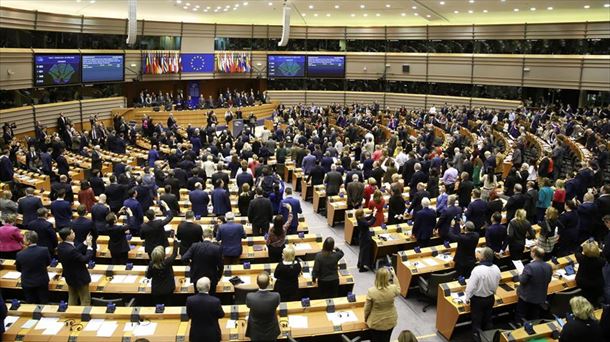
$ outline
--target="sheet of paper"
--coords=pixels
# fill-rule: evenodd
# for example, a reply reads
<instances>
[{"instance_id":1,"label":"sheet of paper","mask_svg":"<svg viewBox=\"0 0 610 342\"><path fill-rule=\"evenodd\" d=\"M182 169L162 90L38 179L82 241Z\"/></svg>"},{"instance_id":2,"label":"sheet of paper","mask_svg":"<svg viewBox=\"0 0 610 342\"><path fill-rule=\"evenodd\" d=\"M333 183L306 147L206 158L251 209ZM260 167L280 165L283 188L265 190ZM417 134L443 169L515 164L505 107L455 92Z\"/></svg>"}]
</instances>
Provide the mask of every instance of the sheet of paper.
<instances>
[{"instance_id":1,"label":"sheet of paper","mask_svg":"<svg viewBox=\"0 0 610 342\"><path fill-rule=\"evenodd\" d=\"M63 322L53 322L55 323L50 323L46 329L42 332L42 335L57 335L59 332L65 325Z\"/></svg>"},{"instance_id":2,"label":"sheet of paper","mask_svg":"<svg viewBox=\"0 0 610 342\"><path fill-rule=\"evenodd\" d=\"M452 298L457 299L463 299L465 297L464 294L461 294L456 292L452 292L451 295Z\"/></svg>"},{"instance_id":3,"label":"sheet of paper","mask_svg":"<svg viewBox=\"0 0 610 342\"><path fill-rule=\"evenodd\" d=\"M16 271L10 271L8 272L1 277L4 279L19 279L21 275L21 273Z\"/></svg>"},{"instance_id":4,"label":"sheet of paper","mask_svg":"<svg viewBox=\"0 0 610 342\"><path fill-rule=\"evenodd\" d=\"M311 250L312 248L310 244L308 243L298 243L294 245L295 250Z\"/></svg>"},{"instance_id":5,"label":"sheet of paper","mask_svg":"<svg viewBox=\"0 0 610 342\"><path fill-rule=\"evenodd\" d=\"M5 330L6 330L18 320L20 318L17 316L6 316L4 320L4 324Z\"/></svg>"},{"instance_id":6,"label":"sheet of paper","mask_svg":"<svg viewBox=\"0 0 610 342\"><path fill-rule=\"evenodd\" d=\"M309 272L305 273L305 272L302 274L305 279L311 280L312 278L312 274Z\"/></svg>"},{"instance_id":7,"label":"sheet of paper","mask_svg":"<svg viewBox=\"0 0 610 342\"><path fill-rule=\"evenodd\" d=\"M438 261L437 263L433 258L423 258L421 259L420 259L422 263L428 266L434 266L438 265Z\"/></svg>"},{"instance_id":8,"label":"sheet of paper","mask_svg":"<svg viewBox=\"0 0 610 342\"><path fill-rule=\"evenodd\" d=\"M138 276L136 275L126 275L124 279L123 278L123 283L125 283L132 284L137 282Z\"/></svg>"},{"instance_id":9,"label":"sheet of paper","mask_svg":"<svg viewBox=\"0 0 610 342\"><path fill-rule=\"evenodd\" d=\"M97 331L97 336L102 337L111 337L114 333L118 326L118 323L115 321L105 321Z\"/></svg>"},{"instance_id":10,"label":"sheet of paper","mask_svg":"<svg viewBox=\"0 0 610 342\"><path fill-rule=\"evenodd\" d=\"M38 322L38 320L31 319L22 324L21 328L24 329L30 329L35 326Z\"/></svg>"},{"instance_id":11,"label":"sheet of paper","mask_svg":"<svg viewBox=\"0 0 610 342\"><path fill-rule=\"evenodd\" d=\"M165 225L164 228L164 229L167 233L167 231L171 231L172 229L171 225L167 224L169 225Z\"/></svg>"},{"instance_id":12,"label":"sheet of paper","mask_svg":"<svg viewBox=\"0 0 610 342\"><path fill-rule=\"evenodd\" d=\"M294 328L308 329L308 318L307 316L293 315L289 315L289 324L288 322L289 327Z\"/></svg>"},{"instance_id":13,"label":"sheet of paper","mask_svg":"<svg viewBox=\"0 0 610 342\"><path fill-rule=\"evenodd\" d=\"M331 313L326 313L329 321L333 322L334 325L340 325L344 323L357 321L358 320L354 312L350 310L348 311L343 311Z\"/></svg>"},{"instance_id":14,"label":"sheet of paper","mask_svg":"<svg viewBox=\"0 0 610 342\"><path fill-rule=\"evenodd\" d=\"M35 330L42 330L46 329L54 323L56 323L57 322L59 318L57 317L42 317L38 322L36 325Z\"/></svg>"},{"instance_id":15,"label":"sheet of paper","mask_svg":"<svg viewBox=\"0 0 610 342\"><path fill-rule=\"evenodd\" d=\"M237 327L237 321L235 320L228 319L226 325L226 329L233 329Z\"/></svg>"},{"instance_id":16,"label":"sheet of paper","mask_svg":"<svg viewBox=\"0 0 610 342\"><path fill-rule=\"evenodd\" d=\"M111 283L115 284L122 283L123 283L126 276L124 275L114 275L112 281L111 279Z\"/></svg>"},{"instance_id":17,"label":"sheet of paper","mask_svg":"<svg viewBox=\"0 0 610 342\"><path fill-rule=\"evenodd\" d=\"M105 319L91 319L87 324L84 329L84 331L95 331L99 329L101 325L105 322Z\"/></svg>"},{"instance_id":18,"label":"sheet of paper","mask_svg":"<svg viewBox=\"0 0 610 342\"><path fill-rule=\"evenodd\" d=\"M137 248L136 252L140 252L143 253L145 252L145 248L142 246L141 246Z\"/></svg>"},{"instance_id":19,"label":"sheet of paper","mask_svg":"<svg viewBox=\"0 0 610 342\"><path fill-rule=\"evenodd\" d=\"M536 240L534 240L526 239L525 244L526 247L529 248L536 245Z\"/></svg>"},{"instance_id":20,"label":"sheet of paper","mask_svg":"<svg viewBox=\"0 0 610 342\"><path fill-rule=\"evenodd\" d=\"M516 269L519 274L521 274L523 272L524 266L521 260L512 260L512 262Z\"/></svg>"},{"instance_id":21,"label":"sheet of paper","mask_svg":"<svg viewBox=\"0 0 610 342\"><path fill-rule=\"evenodd\" d=\"M126 332L130 332L134 330L134 329L138 324L139 323L128 322L126 323L125 323L123 331Z\"/></svg>"},{"instance_id":22,"label":"sheet of paper","mask_svg":"<svg viewBox=\"0 0 610 342\"><path fill-rule=\"evenodd\" d=\"M48 272L48 276L50 280L54 278L57 274L56 272Z\"/></svg>"},{"instance_id":23,"label":"sheet of paper","mask_svg":"<svg viewBox=\"0 0 610 342\"><path fill-rule=\"evenodd\" d=\"M138 337L145 336L153 336L156 330L157 324L152 322L151 323L145 324L141 324L133 328L133 335Z\"/></svg>"},{"instance_id":24,"label":"sheet of paper","mask_svg":"<svg viewBox=\"0 0 610 342\"><path fill-rule=\"evenodd\" d=\"M453 260L453 257L451 255L443 254L439 254L435 257L438 259L442 260L444 262L448 262Z\"/></svg>"},{"instance_id":25,"label":"sheet of paper","mask_svg":"<svg viewBox=\"0 0 610 342\"><path fill-rule=\"evenodd\" d=\"M104 274L92 274L90 275L91 279L91 282L96 283L100 281L102 279L103 275Z\"/></svg>"},{"instance_id":26,"label":"sheet of paper","mask_svg":"<svg viewBox=\"0 0 610 342\"><path fill-rule=\"evenodd\" d=\"M388 233L382 233L384 234L379 234L377 235L381 238L385 238L387 240L393 240L392 236Z\"/></svg>"}]
</instances>

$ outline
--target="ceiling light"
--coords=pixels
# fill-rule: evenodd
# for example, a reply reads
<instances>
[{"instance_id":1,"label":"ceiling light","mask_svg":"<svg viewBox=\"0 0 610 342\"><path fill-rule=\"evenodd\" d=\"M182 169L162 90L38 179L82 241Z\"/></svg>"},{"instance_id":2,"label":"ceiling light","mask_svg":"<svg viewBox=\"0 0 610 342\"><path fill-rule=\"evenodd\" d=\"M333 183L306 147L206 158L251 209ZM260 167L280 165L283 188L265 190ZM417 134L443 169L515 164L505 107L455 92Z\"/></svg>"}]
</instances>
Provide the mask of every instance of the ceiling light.
<instances>
[{"instance_id":1,"label":"ceiling light","mask_svg":"<svg viewBox=\"0 0 610 342\"><path fill-rule=\"evenodd\" d=\"M191 9L194 11L198 11L198 8L194 7L196 8Z\"/></svg>"},{"instance_id":2,"label":"ceiling light","mask_svg":"<svg viewBox=\"0 0 610 342\"><path fill-rule=\"evenodd\" d=\"M329 13L327 13L326 16L329 17L332 15Z\"/></svg>"},{"instance_id":3,"label":"ceiling light","mask_svg":"<svg viewBox=\"0 0 610 342\"><path fill-rule=\"evenodd\" d=\"M417 6L412 6L413 11L414 10L417 9Z\"/></svg>"},{"instance_id":4,"label":"ceiling light","mask_svg":"<svg viewBox=\"0 0 610 342\"><path fill-rule=\"evenodd\" d=\"M429 15L426 15L427 18L431 18L431 15L427 14Z\"/></svg>"},{"instance_id":5,"label":"ceiling light","mask_svg":"<svg viewBox=\"0 0 610 342\"><path fill-rule=\"evenodd\" d=\"M473 10L468 10L468 13L471 14L473 13Z\"/></svg>"},{"instance_id":6,"label":"ceiling light","mask_svg":"<svg viewBox=\"0 0 610 342\"><path fill-rule=\"evenodd\" d=\"M445 5L445 1L440 1L440 5Z\"/></svg>"},{"instance_id":7,"label":"ceiling light","mask_svg":"<svg viewBox=\"0 0 610 342\"><path fill-rule=\"evenodd\" d=\"M507 0L501 0L501 2L505 2Z\"/></svg>"},{"instance_id":8,"label":"ceiling light","mask_svg":"<svg viewBox=\"0 0 610 342\"><path fill-rule=\"evenodd\" d=\"M547 7L547 10L553 10L553 7Z\"/></svg>"},{"instance_id":9,"label":"ceiling light","mask_svg":"<svg viewBox=\"0 0 610 342\"><path fill-rule=\"evenodd\" d=\"M218 11L218 9L215 9L214 12L217 13Z\"/></svg>"},{"instance_id":10,"label":"ceiling light","mask_svg":"<svg viewBox=\"0 0 610 342\"><path fill-rule=\"evenodd\" d=\"M183 6L183 9L188 9L188 6Z\"/></svg>"},{"instance_id":11,"label":"ceiling light","mask_svg":"<svg viewBox=\"0 0 610 342\"><path fill-rule=\"evenodd\" d=\"M80 0L76 0L77 3L80 3L82 1Z\"/></svg>"},{"instance_id":12,"label":"ceiling light","mask_svg":"<svg viewBox=\"0 0 610 342\"><path fill-rule=\"evenodd\" d=\"M386 4L385 6L386 8L390 8L392 6L390 4Z\"/></svg>"},{"instance_id":13,"label":"ceiling light","mask_svg":"<svg viewBox=\"0 0 610 342\"><path fill-rule=\"evenodd\" d=\"M401 16L406 16L406 13L401 13Z\"/></svg>"},{"instance_id":14,"label":"ceiling light","mask_svg":"<svg viewBox=\"0 0 610 342\"><path fill-rule=\"evenodd\" d=\"M185 5L188 6L192 5L191 4L187 2Z\"/></svg>"},{"instance_id":15,"label":"ceiling light","mask_svg":"<svg viewBox=\"0 0 610 342\"><path fill-rule=\"evenodd\" d=\"M309 5L308 7L309 9L313 9L315 7L313 5Z\"/></svg>"},{"instance_id":16,"label":"ceiling light","mask_svg":"<svg viewBox=\"0 0 610 342\"><path fill-rule=\"evenodd\" d=\"M176 0L177 5L178 4L181 4L183 2L180 0ZM80 2L80 0L77 0L77 2Z\"/></svg>"},{"instance_id":17,"label":"ceiling light","mask_svg":"<svg viewBox=\"0 0 610 342\"><path fill-rule=\"evenodd\" d=\"M274 4L271 2L269 2L268 5L271 6Z\"/></svg>"},{"instance_id":18,"label":"ceiling light","mask_svg":"<svg viewBox=\"0 0 610 342\"><path fill-rule=\"evenodd\" d=\"M208 12L208 9L205 9L202 11L207 12Z\"/></svg>"},{"instance_id":19,"label":"ceiling light","mask_svg":"<svg viewBox=\"0 0 610 342\"><path fill-rule=\"evenodd\" d=\"M90 0L91 5L92 4L96 2L96 0Z\"/></svg>"},{"instance_id":20,"label":"ceiling light","mask_svg":"<svg viewBox=\"0 0 610 342\"><path fill-rule=\"evenodd\" d=\"M208 10L212 8L210 6L206 6L206 10L207 8Z\"/></svg>"},{"instance_id":21,"label":"ceiling light","mask_svg":"<svg viewBox=\"0 0 610 342\"><path fill-rule=\"evenodd\" d=\"M237 10L236 6L235 8L234 6L233 11Z\"/></svg>"},{"instance_id":22,"label":"ceiling light","mask_svg":"<svg viewBox=\"0 0 610 342\"><path fill-rule=\"evenodd\" d=\"M305 17L306 15L306 13L303 13L302 16Z\"/></svg>"},{"instance_id":23,"label":"ceiling light","mask_svg":"<svg viewBox=\"0 0 610 342\"><path fill-rule=\"evenodd\" d=\"M456 10L455 9L454 14L458 14L459 12L460 11Z\"/></svg>"},{"instance_id":24,"label":"ceiling light","mask_svg":"<svg viewBox=\"0 0 610 342\"><path fill-rule=\"evenodd\" d=\"M364 13L363 16L366 17L369 15L366 13Z\"/></svg>"},{"instance_id":25,"label":"ceiling light","mask_svg":"<svg viewBox=\"0 0 610 342\"><path fill-rule=\"evenodd\" d=\"M512 11L517 12L519 12L519 10L520 9L516 8Z\"/></svg>"},{"instance_id":26,"label":"ceiling light","mask_svg":"<svg viewBox=\"0 0 610 342\"><path fill-rule=\"evenodd\" d=\"M200 5L196 5L195 8L200 8Z\"/></svg>"},{"instance_id":27,"label":"ceiling light","mask_svg":"<svg viewBox=\"0 0 610 342\"><path fill-rule=\"evenodd\" d=\"M248 2L243 2L243 6L247 6L248 4Z\"/></svg>"},{"instance_id":28,"label":"ceiling light","mask_svg":"<svg viewBox=\"0 0 610 342\"><path fill-rule=\"evenodd\" d=\"M419 14L418 13L414 13L415 16L419 16Z\"/></svg>"},{"instance_id":29,"label":"ceiling light","mask_svg":"<svg viewBox=\"0 0 610 342\"><path fill-rule=\"evenodd\" d=\"M610 8L610 4L604 4L605 9L606 8Z\"/></svg>"},{"instance_id":30,"label":"ceiling light","mask_svg":"<svg viewBox=\"0 0 610 342\"><path fill-rule=\"evenodd\" d=\"M339 5L335 5L334 7L335 9L339 9L341 7Z\"/></svg>"},{"instance_id":31,"label":"ceiling light","mask_svg":"<svg viewBox=\"0 0 610 342\"><path fill-rule=\"evenodd\" d=\"M380 15L380 13L376 13L376 16L379 17Z\"/></svg>"},{"instance_id":32,"label":"ceiling light","mask_svg":"<svg viewBox=\"0 0 610 342\"><path fill-rule=\"evenodd\" d=\"M475 0L469 0L469 4L470 2L471 4L475 2Z\"/></svg>"},{"instance_id":33,"label":"ceiling light","mask_svg":"<svg viewBox=\"0 0 610 342\"><path fill-rule=\"evenodd\" d=\"M352 12L351 17L355 17L355 14L353 13Z\"/></svg>"},{"instance_id":34,"label":"ceiling light","mask_svg":"<svg viewBox=\"0 0 610 342\"><path fill-rule=\"evenodd\" d=\"M239 7L240 5L239 4L235 4L234 7ZM197 7L199 7L198 5Z\"/></svg>"},{"instance_id":35,"label":"ceiling light","mask_svg":"<svg viewBox=\"0 0 610 342\"><path fill-rule=\"evenodd\" d=\"M364 9L365 7L364 3L363 5L362 3L360 6L361 9Z\"/></svg>"},{"instance_id":36,"label":"ceiling light","mask_svg":"<svg viewBox=\"0 0 610 342\"><path fill-rule=\"evenodd\" d=\"M488 13L488 10L484 9L483 12L484 13Z\"/></svg>"},{"instance_id":37,"label":"ceiling light","mask_svg":"<svg viewBox=\"0 0 610 342\"><path fill-rule=\"evenodd\" d=\"M314 13L314 17L317 17L318 15L318 13Z\"/></svg>"},{"instance_id":38,"label":"ceiling light","mask_svg":"<svg viewBox=\"0 0 610 342\"><path fill-rule=\"evenodd\" d=\"M584 6L585 9L589 9L590 7L590 5L584 5Z\"/></svg>"}]
</instances>

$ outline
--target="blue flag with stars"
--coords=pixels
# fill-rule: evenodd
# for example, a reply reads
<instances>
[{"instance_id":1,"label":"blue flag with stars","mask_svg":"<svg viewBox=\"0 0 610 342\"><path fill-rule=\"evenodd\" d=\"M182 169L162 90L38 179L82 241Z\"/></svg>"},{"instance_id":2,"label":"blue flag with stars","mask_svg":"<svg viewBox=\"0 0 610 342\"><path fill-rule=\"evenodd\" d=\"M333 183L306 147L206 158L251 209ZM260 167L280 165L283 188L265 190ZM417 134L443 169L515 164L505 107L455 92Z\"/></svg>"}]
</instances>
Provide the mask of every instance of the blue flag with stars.
<instances>
[{"instance_id":1,"label":"blue flag with stars","mask_svg":"<svg viewBox=\"0 0 610 342\"><path fill-rule=\"evenodd\" d=\"M181 72L185 73L206 72L214 72L214 54L181 54L182 64L182 68Z\"/></svg>"}]
</instances>

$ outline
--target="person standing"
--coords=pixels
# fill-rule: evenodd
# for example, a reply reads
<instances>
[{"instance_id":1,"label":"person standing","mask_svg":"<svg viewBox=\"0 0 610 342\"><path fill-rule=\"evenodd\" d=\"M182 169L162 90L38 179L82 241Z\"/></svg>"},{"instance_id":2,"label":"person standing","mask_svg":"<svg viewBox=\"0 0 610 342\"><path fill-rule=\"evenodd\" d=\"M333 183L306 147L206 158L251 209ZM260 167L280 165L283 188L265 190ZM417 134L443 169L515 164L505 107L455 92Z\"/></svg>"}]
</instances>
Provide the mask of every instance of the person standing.
<instances>
[{"instance_id":1,"label":"person standing","mask_svg":"<svg viewBox=\"0 0 610 342\"><path fill-rule=\"evenodd\" d=\"M195 217L206 217L208 214L208 206L210 199L208 193L203 190L201 183L197 182L194 186L196 186L194 190L190 191L189 196L189 200L191 204L191 208L193 212Z\"/></svg>"},{"instance_id":2,"label":"person standing","mask_svg":"<svg viewBox=\"0 0 610 342\"><path fill-rule=\"evenodd\" d=\"M186 307L187 315L191 321L189 333L189 341L194 342L203 341L220 342L221 338L221 331L218 320L224 317L225 314L219 299L209 294L211 285L211 281L206 277L202 277L196 283L196 287L198 294L187 297Z\"/></svg>"},{"instance_id":3,"label":"person standing","mask_svg":"<svg viewBox=\"0 0 610 342\"><path fill-rule=\"evenodd\" d=\"M295 251L293 246L289 245L284 248L282 252L282 261L278 263L274 271L274 276L276 280L274 284L274 291L279 292L282 302L292 301L296 301L300 299L299 292L299 284L298 280L301 273L302 268L300 263L295 261Z\"/></svg>"},{"instance_id":4,"label":"person standing","mask_svg":"<svg viewBox=\"0 0 610 342\"><path fill-rule=\"evenodd\" d=\"M374 286L368 289L364 310L364 318L370 330L371 338L371 342L389 342L393 329L396 325L398 316L394 301L395 297L400 296L400 285L399 280L393 269L389 269L384 267L376 271Z\"/></svg>"},{"instance_id":5,"label":"person standing","mask_svg":"<svg viewBox=\"0 0 610 342\"><path fill-rule=\"evenodd\" d=\"M202 237L203 231L201 225L197 223L193 222L194 218L194 212L190 210L186 211L185 220L180 223L177 228L176 235L176 239L180 240L180 255L184 255L191 245L197 242L202 242Z\"/></svg>"},{"instance_id":6,"label":"person standing","mask_svg":"<svg viewBox=\"0 0 610 342\"><path fill-rule=\"evenodd\" d=\"M263 190L261 187L257 187L255 191L255 198L250 202L248 210L248 219L252 226L253 235L257 236L261 236L265 234L269 229L269 225L273 218L273 209L271 201L267 198L263 197Z\"/></svg>"},{"instance_id":7,"label":"person standing","mask_svg":"<svg viewBox=\"0 0 610 342\"><path fill-rule=\"evenodd\" d=\"M606 262L601 256L601 251L597 242L593 240L587 240L581 245L582 249L582 252L577 252L575 256L578 263L578 270L576 274L576 285L582 290L582 294L592 305L597 306L603 293L604 281L602 273L602 269Z\"/></svg>"},{"instance_id":8,"label":"person standing","mask_svg":"<svg viewBox=\"0 0 610 342\"><path fill-rule=\"evenodd\" d=\"M215 239L221 243L223 257L225 264L232 264L239 263L242 252L242 239L246 238L245 231L243 225L234 222L234 214L231 212L226 212L225 219L226 223L220 225Z\"/></svg>"},{"instance_id":9,"label":"person standing","mask_svg":"<svg viewBox=\"0 0 610 342\"><path fill-rule=\"evenodd\" d=\"M602 326L595 318L593 306L585 298L580 296L577 296L570 299L569 303L574 316L574 320L568 320L562 328L559 342L577 342L585 340L596 341L604 341ZM607 325L603 329L608 329Z\"/></svg>"},{"instance_id":10,"label":"person standing","mask_svg":"<svg viewBox=\"0 0 610 342\"><path fill-rule=\"evenodd\" d=\"M28 229L36 232L38 236L38 245L40 246L47 247L51 255L55 255L55 250L58 244L57 235L51 223L47 220L48 214L48 209L42 207L37 210L38 218L32 221L28 224Z\"/></svg>"},{"instance_id":11,"label":"person standing","mask_svg":"<svg viewBox=\"0 0 610 342\"><path fill-rule=\"evenodd\" d=\"M23 250L17 253L15 264L16 264L16 270L21 273L21 286L23 290L24 296L27 302L33 304L48 304L49 290L48 288L49 280L47 268L50 265L51 257L47 248L37 245L38 239L37 233L33 231L28 231L25 235L25 243L27 247Z\"/></svg>"},{"instance_id":12,"label":"person standing","mask_svg":"<svg viewBox=\"0 0 610 342\"><path fill-rule=\"evenodd\" d=\"M61 228L69 226L72 219L72 203L65 199L65 191L61 188L57 193L57 198L52 202L50 206L51 212L55 220L55 226L56 230L60 230Z\"/></svg>"},{"instance_id":13,"label":"person standing","mask_svg":"<svg viewBox=\"0 0 610 342\"><path fill-rule=\"evenodd\" d=\"M544 256L544 250L539 247L532 247L530 253L533 260L525 266L519 278L519 285L517 289L518 299L515 316L517 323L521 323L525 320L530 320L539 318L541 304L545 303L547 297L548 285L550 283L552 275L552 267L543 260Z\"/></svg>"},{"instance_id":14,"label":"person standing","mask_svg":"<svg viewBox=\"0 0 610 342\"><path fill-rule=\"evenodd\" d=\"M144 247L145 251L149 256L154 248L160 245L167 248L169 244L164 227L170 223L173 217L170 209L166 202L160 200L160 205L166 217L162 219L156 219L155 213L152 209L146 210L146 222L141 227L140 238L144 240Z\"/></svg>"},{"instance_id":15,"label":"person standing","mask_svg":"<svg viewBox=\"0 0 610 342\"><path fill-rule=\"evenodd\" d=\"M337 165L332 163L331 167L331 171L326 174L324 179L324 183L326 186L326 192L327 196L334 196L338 194L343 181L341 173L337 171Z\"/></svg>"},{"instance_id":16,"label":"person standing","mask_svg":"<svg viewBox=\"0 0 610 342\"><path fill-rule=\"evenodd\" d=\"M269 290L270 277L265 271L257 276L257 283L259 290L256 292L247 294L246 299L246 304L250 311L245 335L253 341L276 341L280 333L276 310L280 303L280 296L277 292L273 292Z\"/></svg>"},{"instance_id":17,"label":"person standing","mask_svg":"<svg viewBox=\"0 0 610 342\"><path fill-rule=\"evenodd\" d=\"M376 217L376 210L373 211L372 214L367 217L364 216L364 209L356 209L355 216L357 223L357 229L359 233L359 250L357 266L360 272L365 272L368 270L366 269L373 270L372 246L373 242L371 237L370 228L375 223Z\"/></svg>"},{"instance_id":18,"label":"person standing","mask_svg":"<svg viewBox=\"0 0 610 342\"><path fill-rule=\"evenodd\" d=\"M436 213L434 209L430 208L430 201L426 196L421 200L422 209L417 212L415 216L412 233L415 237L419 247L426 247L430 245L430 240L433 234L434 229L436 224Z\"/></svg>"},{"instance_id":19,"label":"person standing","mask_svg":"<svg viewBox=\"0 0 610 342\"><path fill-rule=\"evenodd\" d=\"M501 278L501 273L499 268L493 264L494 254L493 249L486 247L477 251L476 255L479 265L475 266L471 273L471 275L467 282L465 293L465 299L470 302L472 322L473 341L481 341L479 333L481 329L488 330L492 328L491 319L495 293L499 285Z\"/></svg>"},{"instance_id":20,"label":"person standing","mask_svg":"<svg viewBox=\"0 0 610 342\"><path fill-rule=\"evenodd\" d=\"M29 223L34 220L38 217L37 212L38 209L43 208L42 202L40 198L34 195L35 189L27 187L25 191L26 195L18 200L18 213L22 214L22 222L23 226L29 229Z\"/></svg>"},{"instance_id":21,"label":"person standing","mask_svg":"<svg viewBox=\"0 0 610 342\"><path fill-rule=\"evenodd\" d=\"M357 209L361 207L364 196L364 185L361 181L360 183L358 174L352 174L352 181L348 184L346 188L348 209Z\"/></svg>"},{"instance_id":22,"label":"person standing","mask_svg":"<svg viewBox=\"0 0 610 342\"><path fill-rule=\"evenodd\" d=\"M270 261L275 262L280 262L282 258L282 252L286 244L286 237L287 231L293 219L292 210L289 204L286 203L283 205L288 206L289 219L283 224L283 218L280 214L275 216L273 222L273 226L268 231L266 239L266 243L269 253L269 257Z\"/></svg>"},{"instance_id":23,"label":"person standing","mask_svg":"<svg viewBox=\"0 0 610 342\"><path fill-rule=\"evenodd\" d=\"M289 214L287 204L290 206L293 218L289 227L286 234L296 234L298 230L298 226L299 222L298 218L299 214L302 214L302 210L299 199L294 197L293 194L292 188L286 188L285 191L286 196L280 203L280 214L282 215L284 224L288 221L290 215Z\"/></svg>"},{"instance_id":24,"label":"person standing","mask_svg":"<svg viewBox=\"0 0 610 342\"><path fill-rule=\"evenodd\" d=\"M333 237L327 237L323 244L322 251L316 254L312 274L312 280L314 283L318 282L318 291L321 298L332 298L337 297L339 284L339 279L337 271L339 260L344 256L344 252L340 249L335 247L335 243Z\"/></svg>"},{"instance_id":25,"label":"person standing","mask_svg":"<svg viewBox=\"0 0 610 342\"><path fill-rule=\"evenodd\" d=\"M106 220L108 229L106 233L109 237L108 246L108 250L110 251L112 264L117 265L123 265L127 263L128 257L128 253L131 249L127 240L127 234L129 234L130 225L134 222L131 219L131 209L124 207L119 210L119 215L123 213L126 214L125 223L128 225L122 225L116 224L117 216L112 212L107 215Z\"/></svg>"},{"instance_id":26,"label":"person standing","mask_svg":"<svg viewBox=\"0 0 610 342\"><path fill-rule=\"evenodd\" d=\"M4 225L0 227L0 258L5 259L14 259L17 253L22 249L23 245L23 236L21 233L20 229L15 226L16 218L16 214L8 214L3 217Z\"/></svg>"},{"instance_id":27,"label":"person standing","mask_svg":"<svg viewBox=\"0 0 610 342\"><path fill-rule=\"evenodd\" d=\"M215 187L211 195L211 199L213 206L213 213L217 216L222 216L231 211L231 205L229 193L224 187L224 183L223 183L222 179L218 179L214 185Z\"/></svg>"},{"instance_id":28,"label":"person standing","mask_svg":"<svg viewBox=\"0 0 610 342\"><path fill-rule=\"evenodd\" d=\"M75 234L70 227L65 227L60 230L59 235L63 242L59 244L57 248L58 254L58 258L62 265L62 272L68 286L68 305L74 305L89 306L91 301L89 286L91 280L89 272L87 268L87 264L93 256L92 240L92 236L88 235L84 243L77 246L74 245Z\"/></svg>"},{"instance_id":29,"label":"person standing","mask_svg":"<svg viewBox=\"0 0 610 342\"><path fill-rule=\"evenodd\" d=\"M515 216L508 224L507 237L502 248L504 250L508 250L510 253L511 260L520 260L524 259L525 238L535 239L535 233L530 223L526 218L527 212L523 209L517 209Z\"/></svg>"},{"instance_id":30,"label":"person standing","mask_svg":"<svg viewBox=\"0 0 610 342\"><path fill-rule=\"evenodd\" d=\"M458 275L466 278L470 277L471 272L475 265L476 260L475 251L478 244L479 235L476 231L475 224L468 220L463 227L463 231L458 234L454 233L451 229L449 232L449 236L453 241L457 242L457 246L454 258L455 268Z\"/></svg>"},{"instance_id":31,"label":"person standing","mask_svg":"<svg viewBox=\"0 0 610 342\"><path fill-rule=\"evenodd\" d=\"M173 264L176 258L179 244L179 241L175 239L174 242L172 254L170 256L166 256L165 249L163 246L156 246L150 254L150 262L146 271L146 278L151 279L151 293L153 301L153 304L164 304L169 305L171 302L171 296L175 290L175 281L173 268Z\"/></svg>"},{"instance_id":32,"label":"person standing","mask_svg":"<svg viewBox=\"0 0 610 342\"><path fill-rule=\"evenodd\" d=\"M216 286L222 274L224 267L222 253L222 248L212 242L213 233L211 229L207 228L203 230L203 241L194 243L190 247L182 256L182 260L186 262L190 261L191 273L191 282L196 284L201 278L206 277L211 283L211 287L209 291L212 295L216 293Z\"/></svg>"}]
</instances>

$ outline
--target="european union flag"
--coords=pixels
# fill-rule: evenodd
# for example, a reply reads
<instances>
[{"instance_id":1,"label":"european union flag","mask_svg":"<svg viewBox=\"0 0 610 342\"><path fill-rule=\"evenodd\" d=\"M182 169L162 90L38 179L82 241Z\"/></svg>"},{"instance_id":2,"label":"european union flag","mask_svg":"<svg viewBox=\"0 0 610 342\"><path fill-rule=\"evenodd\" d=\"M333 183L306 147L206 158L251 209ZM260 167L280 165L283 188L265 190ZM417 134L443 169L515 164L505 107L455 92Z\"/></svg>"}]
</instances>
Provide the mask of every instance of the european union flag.
<instances>
[{"instance_id":1,"label":"european union flag","mask_svg":"<svg viewBox=\"0 0 610 342\"><path fill-rule=\"evenodd\" d=\"M181 54L182 64L182 68L181 72L185 73L194 72L214 72L214 54Z\"/></svg>"}]
</instances>

